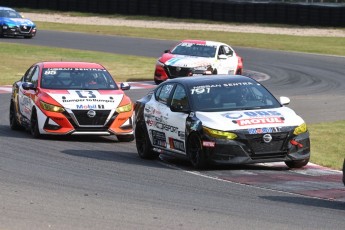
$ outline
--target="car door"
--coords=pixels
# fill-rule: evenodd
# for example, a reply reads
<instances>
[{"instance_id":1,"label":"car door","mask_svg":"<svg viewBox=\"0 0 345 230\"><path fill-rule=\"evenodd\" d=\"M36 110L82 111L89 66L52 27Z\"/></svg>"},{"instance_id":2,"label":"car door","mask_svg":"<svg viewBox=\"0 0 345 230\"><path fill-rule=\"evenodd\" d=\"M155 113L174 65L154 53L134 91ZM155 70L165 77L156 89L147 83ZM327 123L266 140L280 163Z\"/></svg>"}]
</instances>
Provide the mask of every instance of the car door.
<instances>
[{"instance_id":1,"label":"car door","mask_svg":"<svg viewBox=\"0 0 345 230\"><path fill-rule=\"evenodd\" d=\"M219 63L217 71L218 74L235 74L236 68L237 70L237 65L238 61L234 51L231 47L225 45L221 45L219 48L218 53L218 63Z\"/></svg>"},{"instance_id":2,"label":"car door","mask_svg":"<svg viewBox=\"0 0 345 230\"><path fill-rule=\"evenodd\" d=\"M167 120L169 119L168 104L171 94L174 88L175 84L171 83L167 83L159 86L155 91L153 97L150 101L146 103L144 111L144 117L149 136L151 142L154 147L165 149L168 147L168 141L167 136L171 130L167 125Z\"/></svg>"},{"instance_id":3,"label":"car door","mask_svg":"<svg viewBox=\"0 0 345 230\"><path fill-rule=\"evenodd\" d=\"M167 144L167 148L172 151L181 153L185 154L186 150L185 146L186 146L185 140L186 132L186 120L189 114L185 111L189 111L189 103L186 91L183 85L177 84L174 89L173 93L171 95L170 106L165 108L164 108L168 117L166 125Z\"/></svg>"},{"instance_id":4,"label":"car door","mask_svg":"<svg viewBox=\"0 0 345 230\"><path fill-rule=\"evenodd\" d=\"M36 93L37 92L33 89L24 89L23 87L23 83L31 83L34 85L33 86L37 87L38 81L39 71L39 67L36 65L30 68L23 77L22 80L21 84L19 87L18 97L19 107L20 113L22 114L23 118L30 120L31 118L32 109L34 105L34 101Z\"/></svg>"}]
</instances>

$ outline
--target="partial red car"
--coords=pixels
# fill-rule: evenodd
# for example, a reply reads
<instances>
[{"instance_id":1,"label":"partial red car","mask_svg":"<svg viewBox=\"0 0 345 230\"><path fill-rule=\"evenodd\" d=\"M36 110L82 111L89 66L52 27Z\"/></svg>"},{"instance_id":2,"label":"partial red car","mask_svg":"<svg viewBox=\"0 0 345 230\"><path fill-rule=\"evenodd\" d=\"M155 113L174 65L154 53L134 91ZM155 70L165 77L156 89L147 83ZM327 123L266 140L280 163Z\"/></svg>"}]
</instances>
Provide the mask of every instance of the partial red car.
<instances>
[{"instance_id":1,"label":"partial red car","mask_svg":"<svg viewBox=\"0 0 345 230\"><path fill-rule=\"evenodd\" d=\"M184 40L180 42L170 50L165 50L162 56L157 60L154 75L154 80L156 84L158 84L168 79L190 76L212 74L243 75L243 58L239 56L231 46L221 42L200 40Z\"/></svg>"},{"instance_id":2,"label":"partial red car","mask_svg":"<svg viewBox=\"0 0 345 230\"><path fill-rule=\"evenodd\" d=\"M13 84L10 105L9 121L11 129L16 130L26 128L36 138L42 135L115 135L119 141L131 141L134 139L132 126L133 108L132 100L122 91L130 89L130 85L126 83L121 83L119 87L112 76L105 67L97 63L81 62L41 62L33 65L29 68L21 79Z\"/></svg>"}]
</instances>

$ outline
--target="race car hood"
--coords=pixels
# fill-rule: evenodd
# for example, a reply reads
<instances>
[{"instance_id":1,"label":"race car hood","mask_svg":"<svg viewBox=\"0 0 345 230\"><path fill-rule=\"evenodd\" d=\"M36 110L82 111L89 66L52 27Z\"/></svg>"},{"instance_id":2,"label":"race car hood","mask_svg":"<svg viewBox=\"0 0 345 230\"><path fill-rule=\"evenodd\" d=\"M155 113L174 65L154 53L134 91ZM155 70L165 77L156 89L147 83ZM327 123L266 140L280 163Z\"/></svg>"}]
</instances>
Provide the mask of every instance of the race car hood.
<instances>
[{"instance_id":1,"label":"race car hood","mask_svg":"<svg viewBox=\"0 0 345 230\"><path fill-rule=\"evenodd\" d=\"M53 90L47 90L46 93L65 108L75 110L75 109L80 110L88 110L92 109L97 110L107 110L116 109L120 103L124 95L121 91L113 90Z\"/></svg>"},{"instance_id":2,"label":"race car hood","mask_svg":"<svg viewBox=\"0 0 345 230\"><path fill-rule=\"evenodd\" d=\"M256 110L220 112L196 112L196 116L197 116L204 126L214 129L225 131L244 129L252 128L275 127L298 126L304 123L303 119L299 116L291 109L287 107L282 107L278 108L257 110Z\"/></svg>"},{"instance_id":3,"label":"race car hood","mask_svg":"<svg viewBox=\"0 0 345 230\"><path fill-rule=\"evenodd\" d=\"M18 26L22 25L31 26L35 26L35 24L31 21L29 19L17 18L3 18L3 22L9 26Z\"/></svg>"},{"instance_id":4,"label":"race car hood","mask_svg":"<svg viewBox=\"0 0 345 230\"><path fill-rule=\"evenodd\" d=\"M165 54L158 60L166 65L180 67L192 67L190 68L196 67L207 66L212 65L212 63L214 59L213 58L197 57L193 56L177 55L169 54Z\"/></svg>"}]
</instances>

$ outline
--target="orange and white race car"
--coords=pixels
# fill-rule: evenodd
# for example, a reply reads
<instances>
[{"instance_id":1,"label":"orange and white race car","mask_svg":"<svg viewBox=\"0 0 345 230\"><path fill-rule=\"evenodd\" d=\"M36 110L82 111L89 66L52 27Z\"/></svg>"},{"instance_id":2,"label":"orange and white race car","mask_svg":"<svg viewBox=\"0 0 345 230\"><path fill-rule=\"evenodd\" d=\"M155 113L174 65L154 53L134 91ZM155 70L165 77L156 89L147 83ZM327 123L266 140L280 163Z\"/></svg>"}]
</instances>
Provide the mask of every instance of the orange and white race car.
<instances>
[{"instance_id":1,"label":"orange and white race car","mask_svg":"<svg viewBox=\"0 0 345 230\"><path fill-rule=\"evenodd\" d=\"M21 79L13 84L9 117L11 130L27 128L35 138L47 134L58 135L115 135L119 141L131 141L134 139L132 126L133 106L131 99L122 91L130 89L130 85L123 83L119 87L109 72L101 65L96 63L76 62L41 62L33 65L29 68Z\"/></svg>"}]
</instances>

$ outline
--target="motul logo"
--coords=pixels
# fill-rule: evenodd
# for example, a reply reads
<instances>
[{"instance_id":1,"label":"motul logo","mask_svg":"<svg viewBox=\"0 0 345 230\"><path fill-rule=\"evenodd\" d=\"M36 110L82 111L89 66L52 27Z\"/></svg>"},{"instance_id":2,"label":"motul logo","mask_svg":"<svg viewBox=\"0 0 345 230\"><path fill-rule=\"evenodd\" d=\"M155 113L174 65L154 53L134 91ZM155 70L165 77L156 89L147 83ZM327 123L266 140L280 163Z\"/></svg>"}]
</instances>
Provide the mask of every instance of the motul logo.
<instances>
[{"instance_id":1,"label":"motul logo","mask_svg":"<svg viewBox=\"0 0 345 230\"><path fill-rule=\"evenodd\" d=\"M259 124L267 124L280 123L284 123L284 120L280 117L270 117L268 118L257 118L245 119L237 120L237 124L240 126L254 125Z\"/></svg>"}]
</instances>

